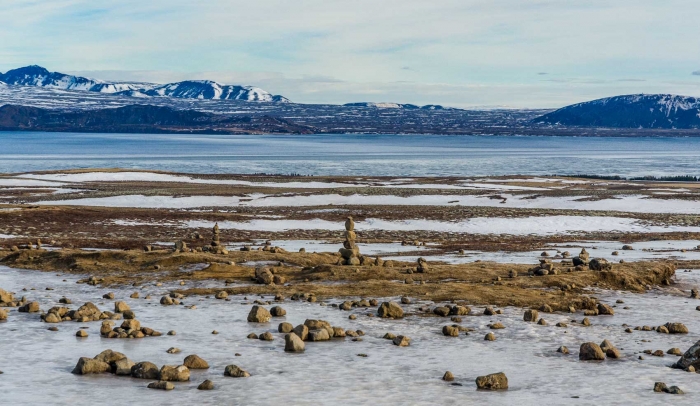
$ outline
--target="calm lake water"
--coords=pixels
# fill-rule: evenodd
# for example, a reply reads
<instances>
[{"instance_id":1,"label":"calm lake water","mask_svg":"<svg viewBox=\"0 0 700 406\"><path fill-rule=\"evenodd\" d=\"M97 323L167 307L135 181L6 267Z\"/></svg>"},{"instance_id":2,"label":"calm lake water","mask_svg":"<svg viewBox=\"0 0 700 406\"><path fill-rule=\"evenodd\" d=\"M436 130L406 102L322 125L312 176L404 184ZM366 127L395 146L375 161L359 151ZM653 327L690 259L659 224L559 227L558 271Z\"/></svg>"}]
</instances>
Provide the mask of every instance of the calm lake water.
<instances>
[{"instance_id":1,"label":"calm lake water","mask_svg":"<svg viewBox=\"0 0 700 406\"><path fill-rule=\"evenodd\" d=\"M34 132L0 132L0 173L92 167L162 170L195 173L266 173L316 175L425 176L455 176L585 174L633 176L652 175L700 175L700 138L613 138L561 137L394 135L248 135L244 136L50 133Z\"/></svg>"}]
</instances>

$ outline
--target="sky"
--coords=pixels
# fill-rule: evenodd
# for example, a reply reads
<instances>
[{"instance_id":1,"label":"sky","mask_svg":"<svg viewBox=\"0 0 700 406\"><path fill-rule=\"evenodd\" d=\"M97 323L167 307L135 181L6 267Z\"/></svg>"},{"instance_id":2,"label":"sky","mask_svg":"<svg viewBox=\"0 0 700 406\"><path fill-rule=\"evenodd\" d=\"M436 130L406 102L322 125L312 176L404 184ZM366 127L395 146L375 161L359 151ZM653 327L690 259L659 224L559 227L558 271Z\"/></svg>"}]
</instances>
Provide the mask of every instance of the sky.
<instances>
[{"instance_id":1,"label":"sky","mask_svg":"<svg viewBox=\"0 0 700 406\"><path fill-rule=\"evenodd\" d=\"M0 72L34 63L55 71L108 80L168 82L190 79L209 79L228 84L254 85L301 103L342 103L368 101L474 107L551 108L607 96L636 93L666 93L700 96L700 0L577 0L196 0L45 0L0 0Z\"/></svg>"}]
</instances>

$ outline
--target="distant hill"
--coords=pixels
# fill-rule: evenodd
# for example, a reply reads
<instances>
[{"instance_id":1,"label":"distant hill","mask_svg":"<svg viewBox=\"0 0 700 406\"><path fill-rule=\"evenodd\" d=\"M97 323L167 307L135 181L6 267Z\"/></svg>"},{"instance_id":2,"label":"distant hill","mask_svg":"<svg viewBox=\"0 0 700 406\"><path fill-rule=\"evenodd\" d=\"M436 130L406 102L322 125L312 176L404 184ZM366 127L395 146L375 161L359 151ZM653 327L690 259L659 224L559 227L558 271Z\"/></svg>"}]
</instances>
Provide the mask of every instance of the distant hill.
<instances>
[{"instance_id":1,"label":"distant hill","mask_svg":"<svg viewBox=\"0 0 700 406\"><path fill-rule=\"evenodd\" d=\"M113 94L135 97L171 97L185 99L236 100L266 102L289 102L288 98L278 95L273 95L259 88L252 86L225 85L209 80L192 80L165 84L117 82L110 82L65 74L57 72L51 72L40 66L33 65L12 70L0 75L0 82L10 85L40 87L67 90L74 90Z\"/></svg>"},{"instance_id":2,"label":"distant hill","mask_svg":"<svg viewBox=\"0 0 700 406\"><path fill-rule=\"evenodd\" d=\"M148 105L131 105L122 107L75 111L65 111L26 106L6 104L0 107L0 131L42 131L65 132L152 133L172 132L249 134L262 133L309 133L314 131L310 127L298 125L283 119L262 115L253 116L216 114L190 110L178 110L168 107Z\"/></svg>"},{"instance_id":3,"label":"distant hill","mask_svg":"<svg viewBox=\"0 0 700 406\"><path fill-rule=\"evenodd\" d=\"M662 94L639 94L610 97L567 106L534 119L533 122L554 125L595 127L628 128L659 129L700 129L700 99L692 97Z\"/></svg>"},{"instance_id":4,"label":"distant hill","mask_svg":"<svg viewBox=\"0 0 700 406\"><path fill-rule=\"evenodd\" d=\"M412 104L406 104L386 102L357 102L353 103L347 103L343 106L350 107L372 107L376 108L407 109L439 110L450 109L450 108L439 105L430 105L420 106Z\"/></svg>"}]
</instances>

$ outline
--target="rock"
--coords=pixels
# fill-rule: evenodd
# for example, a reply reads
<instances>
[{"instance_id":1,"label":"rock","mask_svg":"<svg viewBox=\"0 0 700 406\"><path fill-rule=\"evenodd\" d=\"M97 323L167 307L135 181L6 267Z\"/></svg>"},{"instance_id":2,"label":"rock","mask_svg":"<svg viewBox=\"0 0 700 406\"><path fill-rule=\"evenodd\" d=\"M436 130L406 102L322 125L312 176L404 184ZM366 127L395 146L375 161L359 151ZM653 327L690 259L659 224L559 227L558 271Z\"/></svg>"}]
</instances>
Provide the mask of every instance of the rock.
<instances>
[{"instance_id":1,"label":"rock","mask_svg":"<svg viewBox=\"0 0 700 406\"><path fill-rule=\"evenodd\" d=\"M83 375L90 374L95 374L100 373L111 372L111 367L107 362L85 357L81 357L75 367L72 371L73 374Z\"/></svg>"},{"instance_id":2,"label":"rock","mask_svg":"<svg viewBox=\"0 0 700 406\"><path fill-rule=\"evenodd\" d=\"M433 314L443 317L446 317L450 315L451 309L448 307L444 306L440 306L433 309Z\"/></svg>"},{"instance_id":3,"label":"rock","mask_svg":"<svg viewBox=\"0 0 700 406\"><path fill-rule=\"evenodd\" d=\"M135 363L127 358L123 358L111 363L112 372L116 375L119 376L131 376L131 370Z\"/></svg>"},{"instance_id":4,"label":"rock","mask_svg":"<svg viewBox=\"0 0 700 406\"><path fill-rule=\"evenodd\" d=\"M56 313L51 312L46 315L44 319L44 322L49 323L60 323L63 319ZM0 309L0 320L3 320L2 315L3 310Z\"/></svg>"},{"instance_id":5,"label":"rock","mask_svg":"<svg viewBox=\"0 0 700 406\"><path fill-rule=\"evenodd\" d=\"M383 302L380 306L377 312L377 315L382 318L388 318L399 319L404 317L404 311L397 303L392 301L393 302Z\"/></svg>"},{"instance_id":6,"label":"rock","mask_svg":"<svg viewBox=\"0 0 700 406\"><path fill-rule=\"evenodd\" d=\"M565 346L560 346L557 350L558 353L566 354L570 354L570 353L569 349Z\"/></svg>"},{"instance_id":7,"label":"rock","mask_svg":"<svg viewBox=\"0 0 700 406\"><path fill-rule=\"evenodd\" d=\"M443 381L451 382L454 381L454 376L450 371L446 371L442 378Z\"/></svg>"},{"instance_id":8,"label":"rock","mask_svg":"<svg viewBox=\"0 0 700 406\"><path fill-rule=\"evenodd\" d=\"M270 285L274 283L274 276L269 268L261 267L255 269L255 279L257 283L261 284Z\"/></svg>"},{"instance_id":9,"label":"rock","mask_svg":"<svg viewBox=\"0 0 700 406\"><path fill-rule=\"evenodd\" d=\"M157 366L150 362L139 362L134 365L131 370L131 376L135 378L144 379L158 379L159 374L159 370Z\"/></svg>"},{"instance_id":10,"label":"rock","mask_svg":"<svg viewBox=\"0 0 700 406\"><path fill-rule=\"evenodd\" d=\"M624 250L633 250L634 248L630 245L623 245L621 249Z\"/></svg>"},{"instance_id":11,"label":"rock","mask_svg":"<svg viewBox=\"0 0 700 406\"><path fill-rule=\"evenodd\" d=\"M265 332L261 334L260 334L258 338L261 340L266 341L270 341L274 340L274 336L269 332Z\"/></svg>"},{"instance_id":12,"label":"rock","mask_svg":"<svg viewBox=\"0 0 700 406\"><path fill-rule=\"evenodd\" d=\"M186 356L182 364L186 367L190 369L209 369L209 364L204 360L200 357L194 354Z\"/></svg>"},{"instance_id":13,"label":"rock","mask_svg":"<svg viewBox=\"0 0 700 406\"><path fill-rule=\"evenodd\" d=\"M668 387L667 390L665 390L666 393L673 394L681 395L685 393L677 386L670 386L672 387Z\"/></svg>"},{"instance_id":14,"label":"rock","mask_svg":"<svg viewBox=\"0 0 700 406\"><path fill-rule=\"evenodd\" d=\"M352 309L352 302L350 301L344 301L339 307L340 310L348 311Z\"/></svg>"},{"instance_id":15,"label":"rock","mask_svg":"<svg viewBox=\"0 0 700 406\"><path fill-rule=\"evenodd\" d=\"M494 333L492 332L490 332L486 334L484 338L485 341L495 341L496 339L496 337Z\"/></svg>"},{"instance_id":16,"label":"rock","mask_svg":"<svg viewBox=\"0 0 700 406\"><path fill-rule=\"evenodd\" d=\"M310 330L308 334L308 341L325 341L330 340L331 337L327 329L319 329L317 330Z\"/></svg>"},{"instance_id":17,"label":"rock","mask_svg":"<svg viewBox=\"0 0 700 406\"><path fill-rule=\"evenodd\" d=\"M605 352L608 348L615 348L614 346L609 340L605 339L601 342L600 346L601 350Z\"/></svg>"},{"instance_id":18,"label":"rock","mask_svg":"<svg viewBox=\"0 0 700 406\"><path fill-rule=\"evenodd\" d=\"M665 326L660 326L656 328L656 330L658 333L669 334L669 331L667 327Z\"/></svg>"},{"instance_id":19,"label":"rock","mask_svg":"<svg viewBox=\"0 0 700 406\"><path fill-rule=\"evenodd\" d=\"M523 320L527 322L535 322L539 319L539 314L537 310L529 309L525 311L524 315Z\"/></svg>"},{"instance_id":20,"label":"rock","mask_svg":"<svg viewBox=\"0 0 700 406\"><path fill-rule=\"evenodd\" d=\"M172 330L171 330L167 332L167 335L171 336L175 336L177 334L176 331Z\"/></svg>"},{"instance_id":21,"label":"rock","mask_svg":"<svg viewBox=\"0 0 700 406\"><path fill-rule=\"evenodd\" d=\"M114 305L115 313L122 313L126 311L130 310L130 308L128 304L126 302L122 301L116 301Z\"/></svg>"},{"instance_id":22,"label":"rock","mask_svg":"<svg viewBox=\"0 0 700 406\"><path fill-rule=\"evenodd\" d=\"M394 345L401 347L409 346L411 341L409 337L401 335L395 337L392 341Z\"/></svg>"},{"instance_id":23,"label":"rock","mask_svg":"<svg viewBox=\"0 0 700 406\"><path fill-rule=\"evenodd\" d=\"M278 327L278 332L283 333L287 333L291 332L294 328L294 327L291 323L285 322L281 323L280 323Z\"/></svg>"},{"instance_id":24,"label":"rock","mask_svg":"<svg viewBox=\"0 0 700 406\"><path fill-rule=\"evenodd\" d=\"M298 337L304 341L308 340L308 336L309 330L307 326L302 324L295 327L293 331Z\"/></svg>"},{"instance_id":25,"label":"rock","mask_svg":"<svg viewBox=\"0 0 700 406\"><path fill-rule=\"evenodd\" d=\"M237 378L246 377L250 377L250 374L246 371L235 365L229 365L224 368L226 369L225 370L224 375L227 376Z\"/></svg>"},{"instance_id":26,"label":"rock","mask_svg":"<svg viewBox=\"0 0 700 406\"><path fill-rule=\"evenodd\" d=\"M189 381L190 377L190 373L189 368L183 365L177 366L164 365L159 372L159 378L161 381L174 382L182 382Z\"/></svg>"},{"instance_id":27,"label":"rock","mask_svg":"<svg viewBox=\"0 0 700 406\"><path fill-rule=\"evenodd\" d=\"M130 320L135 319L135 313L131 310L127 310L122 313L124 319Z\"/></svg>"},{"instance_id":28,"label":"rock","mask_svg":"<svg viewBox=\"0 0 700 406\"><path fill-rule=\"evenodd\" d=\"M175 347L170 347L166 352L170 354L176 354L181 352L181 350L179 348Z\"/></svg>"},{"instance_id":29,"label":"rock","mask_svg":"<svg viewBox=\"0 0 700 406\"><path fill-rule=\"evenodd\" d=\"M270 310L270 314L274 317L282 317L286 315L286 310L279 306L273 306Z\"/></svg>"},{"instance_id":30,"label":"rock","mask_svg":"<svg viewBox=\"0 0 700 406\"><path fill-rule=\"evenodd\" d=\"M611 270L613 265L606 260L602 258L594 258L596 259L592 259L589 263L589 267L591 270L598 271L604 271Z\"/></svg>"},{"instance_id":31,"label":"rock","mask_svg":"<svg viewBox=\"0 0 700 406\"><path fill-rule=\"evenodd\" d=\"M397 337L396 336L395 334L388 332L383 336L384 339L388 339L392 340Z\"/></svg>"},{"instance_id":32,"label":"rock","mask_svg":"<svg viewBox=\"0 0 700 406\"><path fill-rule=\"evenodd\" d=\"M486 307L483 314L489 316L491 316L495 314L495 312L493 308L489 306L490 307Z\"/></svg>"},{"instance_id":33,"label":"rock","mask_svg":"<svg viewBox=\"0 0 700 406\"><path fill-rule=\"evenodd\" d=\"M160 302L161 305L173 305L173 299L169 296L166 295L161 297Z\"/></svg>"},{"instance_id":34,"label":"rock","mask_svg":"<svg viewBox=\"0 0 700 406\"><path fill-rule=\"evenodd\" d=\"M215 296L216 299L224 299L228 298L228 293L225 291L219 291Z\"/></svg>"},{"instance_id":35,"label":"rock","mask_svg":"<svg viewBox=\"0 0 700 406\"><path fill-rule=\"evenodd\" d=\"M459 334L459 329L455 326L447 325L442 328L442 334L445 336L457 337Z\"/></svg>"},{"instance_id":36,"label":"rock","mask_svg":"<svg viewBox=\"0 0 700 406\"><path fill-rule=\"evenodd\" d=\"M621 353L620 352L617 348L613 347L611 348L607 348L605 351L607 358L616 359L618 359L622 357Z\"/></svg>"},{"instance_id":37,"label":"rock","mask_svg":"<svg viewBox=\"0 0 700 406\"><path fill-rule=\"evenodd\" d=\"M504 390L508 389L508 380L505 374L501 372L497 373L484 376L480 376L476 378L476 384L478 389L485 390Z\"/></svg>"},{"instance_id":38,"label":"rock","mask_svg":"<svg viewBox=\"0 0 700 406\"><path fill-rule=\"evenodd\" d=\"M141 325L139 321L134 319L127 319L129 320L124 320L122 324L121 323L121 328L127 330L139 330L141 329Z\"/></svg>"},{"instance_id":39,"label":"rock","mask_svg":"<svg viewBox=\"0 0 700 406\"><path fill-rule=\"evenodd\" d=\"M246 338L249 339L259 339L258 335L254 333L249 333Z\"/></svg>"},{"instance_id":40,"label":"rock","mask_svg":"<svg viewBox=\"0 0 700 406\"><path fill-rule=\"evenodd\" d=\"M105 299L111 300L115 298L115 294L112 292L110 292L103 295L104 300Z\"/></svg>"},{"instance_id":41,"label":"rock","mask_svg":"<svg viewBox=\"0 0 700 406\"><path fill-rule=\"evenodd\" d=\"M285 352L301 352L305 351L305 345L301 338L296 334L292 332L285 335Z\"/></svg>"},{"instance_id":42,"label":"rock","mask_svg":"<svg viewBox=\"0 0 700 406\"><path fill-rule=\"evenodd\" d=\"M248 315L247 320L248 322L263 323L269 322L272 316L268 310L260 306L256 305L251 308L251 309Z\"/></svg>"},{"instance_id":43,"label":"rock","mask_svg":"<svg viewBox=\"0 0 700 406\"><path fill-rule=\"evenodd\" d=\"M7 311L1 308L0 309L0 321L7 320L8 315Z\"/></svg>"},{"instance_id":44,"label":"rock","mask_svg":"<svg viewBox=\"0 0 700 406\"><path fill-rule=\"evenodd\" d=\"M147 388L151 389L168 390L172 390L176 387L173 386L175 385L170 382L160 381L156 381L158 382L152 382L148 384Z\"/></svg>"},{"instance_id":45,"label":"rock","mask_svg":"<svg viewBox=\"0 0 700 406\"><path fill-rule=\"evenodd\" d=\"M490 325L489 326L490 329L504 329L505 327L502 323L498 322L497 322Z\"/></svg>"},{"instance_id":46,"label":"rock","mask_svg":"<svg viewBox=\"0 0 700 406\"><path fill-rule=\"evenodd\" d=\"M614 315L614 311L612 307L606 304L598 303L597 307L598 311L598 314L603 315Z\"/></svg>"},{"instance_id":47,"label":"rock","mask_svg":"<svg viewBox=\"0 0 700 406\"><path fill-rule=\"evenodd\" d=\"M586 342L588 343L583 343L580 347L579 360L587 361L588 360L605 360L605 354L601 348L601 347L596 344L591 342Z\"/></svg>"},{"instance_id":48,"label":"rock","mask_svg":"<svg viewBox=\"0 0 700 406\"><path fill-rule=\"evenodd\" d=\"M665 383L663 382L655 382L654 387L654 392L664 392L668 389Z\"/></svg>"},{"instance_id":49,"label":"rock","mask_svg":"<svg viewBox=\"0 0 700 406\"><path fill-rule=\"evenodd\" d=\"M84 338L88 337L88 334L86 330L81 329L76 332L76 337Z\"/></svg>"},{"instance_id":50,"label":"rock","mask_svg":"<svg viewBox=\"0 0 700 406\"><path fill-rule=\"evenodd\" d=\"M470 308L465 306L455 305L450 309L450 313L451 315L462 316L467 315L469 314L471 310Z\"/></svg>"},{"instance_id":51,"label":"rock","mask_svg":"<svg viewBox=\"0 0 700 406\"><path fill-rule=\"evenodd\" d=\"M669 322L664 325L668 330L669 334L687 334L689 331L687 327L684 324L680 323L672 322L674 323Z\"/></svg>"},{"instance_id":52,"label":"rock","mask_svg":"<svg viewBox=\"0 0 700 406\"><path fill-rule=\"evenodd\" d=\"M409 298L405 296L401 297L401 300L400 300L402 304L410 304L411 302Z\"/></svg>"},{"instance_id":53,"label":"rock","mask_svg":"<svg viewBox=\"0 0 700 406\"><path fill-rule=\"evenodd\" d=\"M539 325L547 326L549 324L542 318L540 318L537 323Z\"/></svg>"},{"instance_id":54,"label":"rock","mask_svg":"<svg viewBox=\"0 0 700 406\"><path fill-rule=\"evenodd\" d=\"M581 323L584 326L589 326L591 325L590 320L586 317L585 316Z\"/></svg>"},{"instance_id":55,"label":"rock","mask_svg":"<svg viewBox=\"0 0 700 406\"><path fill-rule=\"evenodd\" d=\"M682 356L683 355L682 351L678 348L672 348L667 351L667 354L672 355L678 356Z\"/></svg>"},{"instance_id":56,"label":"rock","mask_svg":"<svg viewBox=\"0 0 700 406\"><path fill-rule=\"evenodd\" d=\"M135 299L139 298L139 292L133 292L130 296L130 298Z\"/></svg>"},{"instance_id":57,"label":"rock","mask_svg":"<svg viewBox=\"0 0 700 406\"><path fill-rule=\"evenodd\" d=\"M101 353L94 357L94 359L100 361L105 362L111 364L115 362L126 358L125 354L118 352L110 350L112 349L108 349L101 352Z\"/></svg>"},{"instance_id":58,"label":"rock","mask_svg":"<svg viewBox=\"0 0 700 406\"><path fill-rule=\"evenodd\" d=\"M40 311L40 306L38 302L34 301L26 304L18 308L19 313L20 312L27 313L35 313Z\"/></svg>"},{"instance_id":59,"label":"rock","mask_svg":"<svg viewBox=\"0 0 700 406\"><path fill-rule=\"evenodd\" d=\"M674 368L683 369L685 370L692 366L695 370L700 370L700 341L697 341L694 345L689 348L682 356L673 366Z\"/></svg>"},{"instance_id":60,"label":"rock","mask_svg":"<svg viewBox=\"0 0 700 406\"><path fill-rule=\"evenodd\" d=\"M196 388L199 390L213 390L214 388L214 384L213 382L209 380L205 380Z\"/></svg>"}]
</instances>

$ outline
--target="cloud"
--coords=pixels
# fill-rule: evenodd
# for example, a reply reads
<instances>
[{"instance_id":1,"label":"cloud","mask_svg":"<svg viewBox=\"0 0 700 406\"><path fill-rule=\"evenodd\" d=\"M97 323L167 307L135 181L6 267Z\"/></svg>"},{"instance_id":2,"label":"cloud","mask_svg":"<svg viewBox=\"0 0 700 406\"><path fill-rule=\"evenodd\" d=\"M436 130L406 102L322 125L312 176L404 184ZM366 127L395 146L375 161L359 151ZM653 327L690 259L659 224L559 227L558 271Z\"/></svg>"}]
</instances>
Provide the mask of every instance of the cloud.
<instances>
[{"instance_id":1,"label":"cloud","mask_svg":"<svg viewBox=\"0 0 700 406\"><path fill-rule=\"evenodd\" d=\"M691 74L693 75L700 76L700 70L695 70L697 71L693 71Z\"/></svg>"},{"instance_id":2,"label":"cloud","mask_svg":"<svg viewBox=\"0 0 700 406\"><path fill-rule=\"evenodd\" d=\"M293 0L209 0L201 3L188 0L52 0L0 0L0 71L35 63L56 71L89 73L89 76L163 82L207 78L226 83L253 84L295 100L319 102L347 102L374 95L398 102L474 105L489 104L520 105L524 103L553 106L619 90L639 92L657 89L664 93L678 91L673 81L682 82L697 65L692 54L683 51L700 48L700 36L686 35L696 31L700 3L681 0L642 2L635 0L568 2L549 0L441 0L439 7L424 0ZM519 88L534 92L540 97L518 102ZM622 81L618 78L644 77L646 82ZM698 90L688 86L683 92Z\"/></svg>"}]
</instances>

